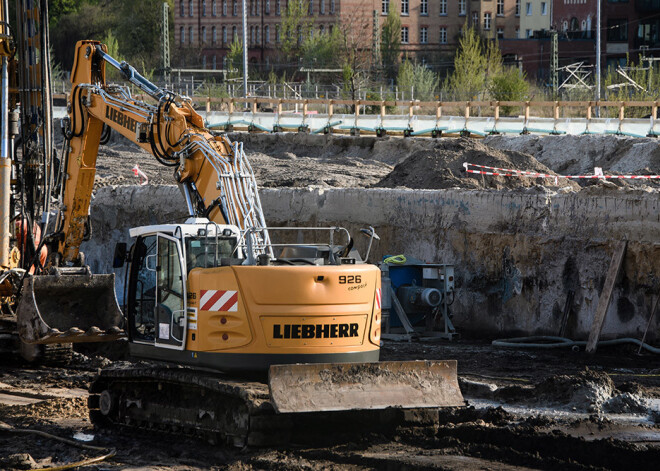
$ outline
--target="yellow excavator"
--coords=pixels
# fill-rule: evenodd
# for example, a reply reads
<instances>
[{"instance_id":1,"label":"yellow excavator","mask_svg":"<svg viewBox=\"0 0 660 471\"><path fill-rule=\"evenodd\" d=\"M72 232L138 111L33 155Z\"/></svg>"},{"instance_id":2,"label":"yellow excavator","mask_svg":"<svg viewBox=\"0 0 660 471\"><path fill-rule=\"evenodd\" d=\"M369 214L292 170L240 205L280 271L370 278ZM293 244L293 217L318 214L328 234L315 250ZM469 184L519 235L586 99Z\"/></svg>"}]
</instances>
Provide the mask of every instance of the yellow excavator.
<instances>
[{"instance_id":1,"label":"yellow excavator","mask_svg":"<svg viewBox=\"0 0 660 471\"><path fill-rule=\"evenodd\" d=\"M379 362L381 313L380 270L362 260L347 230L339 227L302 229L317 236L309 243L273 243L302 228L267 228L254 175L241 144L208 130L188 98L155 86L125 62L118 63L98 41L81 41L76 45L67 118L64 122L65 145L50 195L53 202L39 242L32 241L34 274L25 269L20 293L16 294L18 332L24 345L112 341L127 335L131 356L152 361L147 366L104 369L90 386L90 416L97 425L110 423L218 437L239 446L279 444L293 439L303 423L329 421L345 428L349 422L378 428L420 418L416 411L463 405L453 361ZM112 275L91 274L79 249L88 231L88 218L99 144L110 129L138 144L171 170L185 197L189 218L185 223L137 227L129 230L134 242L129 250L119 244L115 252L115 267L126 264L127 276L124 313L117 307ZM106 84L105 67L112 66L141 94L134 96L128 86Z\"/></svg>"}]
</instances>

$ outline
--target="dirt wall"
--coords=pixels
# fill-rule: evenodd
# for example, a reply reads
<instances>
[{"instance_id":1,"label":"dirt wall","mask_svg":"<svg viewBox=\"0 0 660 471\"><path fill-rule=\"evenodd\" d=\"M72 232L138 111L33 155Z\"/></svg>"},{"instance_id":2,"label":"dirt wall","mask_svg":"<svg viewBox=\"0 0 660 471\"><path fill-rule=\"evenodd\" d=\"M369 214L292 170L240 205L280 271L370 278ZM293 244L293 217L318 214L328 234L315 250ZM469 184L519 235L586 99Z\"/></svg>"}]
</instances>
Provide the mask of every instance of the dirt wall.
<instances>
[{"instance_id":1,"label":"dirt wall","mask_svg":"<svg viewBox=\"0 0 660 471\"><path fill-rule=\"evenodd\" d=\"M328 189L262 189L262 201L268 224L274 226L345 225L354 234L367 225L373 225L382 239L375 249L376 261L386 254L404 253L431 262L455 263L456 267L457 295L453 308L455 325L464 333L491 337L514 334L558 334L568 292L574 292L567 334L575 338L586 338L614 249L619 240L627 239L629 243L621 278L616 287L603 329L603 336L641 336L649 317L653 298L660 290L660 203L656 193L641 191L612 191L551 192L534 188L516 192L478 190ZM183 200L177 188L168 186L110 187L100 189L92 207L94 238L83 247L96 272L109 272L115 240L128 240L128 226L185 219ZM658 338L660 315L649 330L650 339ZM356 245L363 253L368 239L357 236ZM118 297L122 298L123 276L118 275Z\"/></svg>"}]
</instances>

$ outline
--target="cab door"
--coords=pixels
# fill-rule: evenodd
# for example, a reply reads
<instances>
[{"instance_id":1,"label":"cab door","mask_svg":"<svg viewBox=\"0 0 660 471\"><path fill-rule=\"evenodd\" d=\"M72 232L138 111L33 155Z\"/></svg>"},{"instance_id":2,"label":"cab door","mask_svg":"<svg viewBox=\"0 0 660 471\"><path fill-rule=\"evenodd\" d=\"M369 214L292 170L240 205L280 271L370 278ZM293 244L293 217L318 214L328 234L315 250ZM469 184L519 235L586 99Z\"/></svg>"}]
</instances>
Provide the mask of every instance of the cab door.
<instances>
[{"instance_id":1,"label":"cab door","mask_svg":"<svg viewBox=\"0 0 660 471\"><path fill-rule=\"evenodd\" d=\"M178 239L159 233L157 237L156 266L156 277L155 334L155 344L160 347L180 350L184 350L187 331L186 306L186 278L185 263L181 245Z\"/></svg>"}]
</instances>

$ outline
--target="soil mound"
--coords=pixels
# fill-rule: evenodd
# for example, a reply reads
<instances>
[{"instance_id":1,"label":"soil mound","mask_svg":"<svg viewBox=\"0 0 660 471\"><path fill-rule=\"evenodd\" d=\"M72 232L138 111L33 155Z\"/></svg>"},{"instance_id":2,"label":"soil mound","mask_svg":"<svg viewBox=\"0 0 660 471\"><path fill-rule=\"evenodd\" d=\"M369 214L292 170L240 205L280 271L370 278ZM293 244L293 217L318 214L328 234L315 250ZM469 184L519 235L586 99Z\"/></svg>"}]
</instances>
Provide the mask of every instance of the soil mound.
<instances>
[{"instance_id":1,"label":"soil mound","mask_svg":"<svg viewBox=\"0 0 660 471\"><path fill-rule=\"evenodd\" d=\"M575 183L559 179L556 184L553 180L522 177L507 177L473 174L465 172L463 165L466 161L472 164L550 174L554 173L530 155L510 150L501 150L490 148L480 141L464 138L447 138L436 141L433 148L415 151L404 161L395 166L393 171L374 186L387 188L400 187L419 189L443 189L455 187L471 189L487 188L496 189L511 189L531 187L542 181L545 186L553 186L578 188Z\"/></svg>"}]
</instances>

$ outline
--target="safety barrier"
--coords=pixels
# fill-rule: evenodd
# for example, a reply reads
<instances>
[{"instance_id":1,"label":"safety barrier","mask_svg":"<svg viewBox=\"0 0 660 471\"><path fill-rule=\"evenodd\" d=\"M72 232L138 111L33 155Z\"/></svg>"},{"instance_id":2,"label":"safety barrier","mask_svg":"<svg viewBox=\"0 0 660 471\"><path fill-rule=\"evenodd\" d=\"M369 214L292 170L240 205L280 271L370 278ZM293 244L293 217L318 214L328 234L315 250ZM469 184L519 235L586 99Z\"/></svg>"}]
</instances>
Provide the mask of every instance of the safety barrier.
<instances>
[{"instance_id":1,"label":"safety barrier","mask_svg":"<svg viewBox=\"0 0 660 471\"><path fill-rule=\"evenodd\" d=\"M608 134L638 137L660 137L660 123L658 117L659 101L484 101L446 102L292 99L282 99L265 97L233 98L192 97L193 102L200 108L204 107L207 125L213 129L273 132L294 131L316 133L371 133L381 136L389 133L410 136L474 135L483 136L494 134ZM504 112L518 108L522 112L516 116L504 116ZM56 108L55 117L63 115L65 110ZM625 116L628 114L644 114L644 118ZM611 117L601 117L608 114L616 115ZM345 112L336 113L339 108Z\"/></svg>"},{"instance_id":2,"label":"safety barrier","mask_svg":"<svg viewBox=\"0 0 660 471\"><path fill-rule=\"evenodd\" d=\"M235 128L266 132L299 131L315 133L348 132L355 134L362 132L374 133L380 136L389 133L397 133L406 136L440 136L444 134L455 134L485 136L491 134L610 134L643 137L660 135L660 124L657 119L659 102L562 101L546 102L481 101L459 102L444 102L343 100L279 99L256 97L244 98L205 99L207 124L212 128L228 129ZM626 118L626 109L641 108L649 115L645 118ZM501 116L503 108L507 110L520 108L522 113L515 117ZM337 106L353 108L353 113L334 113ZM598 113L611 112L614 107L617 117L597 117ZM407 109L407 114L388 114L388 109ZM462 115L443 115L443 109L452 111L461 110ZM366 107L380 112L375 114L365 113ZM214 104L219 104L223 111L212 110ZM296 107L293 111L283 109L292 105ZM202 99L194 99L199 103Z\"/></svg>"}]
</instances>

